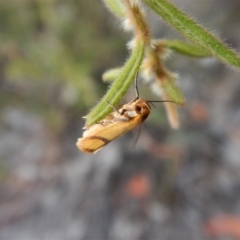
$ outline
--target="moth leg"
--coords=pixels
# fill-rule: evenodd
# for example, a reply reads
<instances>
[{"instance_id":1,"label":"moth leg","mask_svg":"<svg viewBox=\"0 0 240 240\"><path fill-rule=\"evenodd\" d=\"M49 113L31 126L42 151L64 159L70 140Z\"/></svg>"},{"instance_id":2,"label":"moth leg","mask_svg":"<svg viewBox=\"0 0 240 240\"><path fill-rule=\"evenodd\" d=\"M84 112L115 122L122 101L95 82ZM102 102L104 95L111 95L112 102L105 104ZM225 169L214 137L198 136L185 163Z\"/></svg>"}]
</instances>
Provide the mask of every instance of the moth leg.
<instances>
[{"instance_id":1,"label":"moth leg","mask_svg":"<svg viewBox=\"0 0 240 240\"><path fill-rule=\"evenodd\" d=\"M97 123L100 124L102 126L106 126L111 123L112 123L112 120L103 120Z\"/></svg>"},{"instance_id":2,"label":"moth leg","mask_svg":"<svg viewBox=\"0 0 240 240\"><path fill-rule=\"evenodd\" d=\"M114 122L123 122L131 120L129 119L131 118L123 117L116 117L114 120Z\"/></svg>"},{"instance_id":3,"label":"moth leg","mask_svg":"<svg viewBox=\"0 0 240 240\"><path fill-rule=\"evenodd\" d=\"M141 129L142 125L139 125L137 130L137 134L134 141L132 146L134 147L132 148L135 148L138 140L140 136L141 131L142 127Z\"/></svg>"},{"instance_id":4,"label":"moth leg","mask_svg":"<svg viewBox=\"0 0 240 240\"><path fill-rule=\"evenodd\" d=\"M110 102L106 100L106 101L109 105L110 106L112 107L114 111L118 113L120 116L121 114Z\"/></svg>"}]
</instances>

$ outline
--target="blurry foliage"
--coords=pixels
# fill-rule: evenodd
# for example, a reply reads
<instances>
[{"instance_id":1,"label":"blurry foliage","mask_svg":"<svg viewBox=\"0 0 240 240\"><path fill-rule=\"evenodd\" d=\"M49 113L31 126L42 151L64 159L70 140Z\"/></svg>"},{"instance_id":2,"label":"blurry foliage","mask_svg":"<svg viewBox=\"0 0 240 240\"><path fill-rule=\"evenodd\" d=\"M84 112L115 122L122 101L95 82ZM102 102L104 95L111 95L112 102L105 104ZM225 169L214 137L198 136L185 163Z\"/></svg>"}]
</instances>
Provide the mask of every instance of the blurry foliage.
<instances>
[{"instance_id":1,"label":"blurry foliage","mask_svg":"<svg viewBox=\"0 0 240 240\"><path fill-rule=\"evenodd\" d=\"M88 1L70 0L66 1L56 0L12 0L10 1L0 1L0 61L2 66L0 70L1 80L0 79L2 97L1 106L12 103L17 104L23 103L24 107L28 106L33 109L50 118L50 123L56 124L56 119L60 119L62 109L72 107L77 111L80 109L85 110L94 103L97 98L98 92L97 85L91 76L102 70L113 62L114 56L114 50L119 46L124 45L118 35L111 33L111 27L102 16L104 12L104 8L101 3L96 8L96 1Z\"/></svg>"}]
</instances>

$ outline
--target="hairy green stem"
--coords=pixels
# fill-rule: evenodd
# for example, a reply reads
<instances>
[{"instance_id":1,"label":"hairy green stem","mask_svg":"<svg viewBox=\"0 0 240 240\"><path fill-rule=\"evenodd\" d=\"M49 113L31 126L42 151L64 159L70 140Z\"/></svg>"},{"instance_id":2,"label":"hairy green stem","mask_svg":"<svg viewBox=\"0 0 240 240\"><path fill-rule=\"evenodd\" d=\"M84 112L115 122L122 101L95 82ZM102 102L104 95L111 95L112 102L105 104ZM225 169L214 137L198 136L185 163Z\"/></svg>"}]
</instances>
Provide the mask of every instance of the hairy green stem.
<instances>
[{"instance_id":1,"label":"hairy green stem","mask_svg":"<svg viewBox=\"0 0 240 240\"><path fill-rule=\"evenodd\" d=\"M170 40L163 39L165 40L161 40L157 41L157 45L159 44L160 46L169 48L178 53L181 54L191 57L203 58L204 57L209 57L211 56L207 51L202 49L195 45L179 40Z\"/></svg>"},{"instance_id":2,"label":"hairy green stem","mask_svg":"<svg viewBox=\"0 0 240 240\"><path fill-rule=\"evenodd\" d=\"M182 33L185 37L193 42L197 45L209 52L213 56L220 60L222 62L226 64L240 69L240 57L230 48L222 42L216 37L202 27L192 19L171 3L167 0L144 0L147 5L151 8L158 14L168 23Z\"/></svg>"},{"instance_id":3,"label":"hairy green stem","mask_svg":"<svg viewBox=\"0 0 240 240\"><path fill-rule=\"evenodd\" d=\"M108 102L115 106L118 104L125 94L134 80L135 77L137 73L138 72L143 59L144 53L145 43L142 39L138 39L130 57L123 67L120 75L111 85L108 91L107 92L98 104L92 109L88 115L86 125L89 126L93 125L93 124L98 122L108 115L109 113L113 111L112 107L106 102Z\"/></svg>"}]
</instances>

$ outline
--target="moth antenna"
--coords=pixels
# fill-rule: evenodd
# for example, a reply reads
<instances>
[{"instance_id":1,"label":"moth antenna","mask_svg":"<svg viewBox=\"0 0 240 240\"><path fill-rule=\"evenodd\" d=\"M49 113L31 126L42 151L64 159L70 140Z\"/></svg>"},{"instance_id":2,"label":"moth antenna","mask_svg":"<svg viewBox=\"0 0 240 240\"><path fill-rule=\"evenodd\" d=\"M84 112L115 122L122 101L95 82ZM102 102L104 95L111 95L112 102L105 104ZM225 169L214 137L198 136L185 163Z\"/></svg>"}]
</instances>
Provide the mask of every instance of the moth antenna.
<instances>
[{"instance_id":1,"label":"moth antenna","mask_svg":"<svg viewBox=\"0 0 240 240\"><path fill-rule=\"evenodd\" d=\"M137 80L139 71L138 71L135 77L135 89L136 97L133 102L137 100L138 98L139 100L139 92L137 84Z\"/></svg>"},{"instance_id":2,"label":"moth antenna","mask_svg":"<svg viewBox=\"0 0 240 240\"><path fill-rule=\"evenodd\" d=\"M177 104L175 101L169 100L158 100L160 101L156 100L148 100L149 103L158 102L169 102Z\"/></svg>"},{"instance_id":3,"label":"moth antenna","mask_svg":"<svg viewBox=\"0 0 240 240\"><path fill-rule=\"evenodd\" d=\"M154 108L155 106L152 102L149 102Z\"/></svg>"}]
</instances>

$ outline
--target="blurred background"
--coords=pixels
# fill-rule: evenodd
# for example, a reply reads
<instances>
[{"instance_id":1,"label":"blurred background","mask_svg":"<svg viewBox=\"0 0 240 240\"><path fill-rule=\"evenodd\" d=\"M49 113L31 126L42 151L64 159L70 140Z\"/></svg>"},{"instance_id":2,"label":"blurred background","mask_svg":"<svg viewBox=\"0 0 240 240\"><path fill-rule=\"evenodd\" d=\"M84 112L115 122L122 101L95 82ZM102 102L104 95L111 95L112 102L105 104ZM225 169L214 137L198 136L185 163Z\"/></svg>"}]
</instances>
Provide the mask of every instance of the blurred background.
<instances>
[{"instance_id":1,"label":"blurred background","mask_svg":"<svg viewBox=\"0 0 240 240\"><path fill-rule=\"evenodd\" d=\"M179 108L182 128L173 131L169 126L163 106L159 104L153 110L151 115L144 124L136 148L132 147L137 131L131 132L114 141L94 155L82 154L75 146L77 139L82 136L83 117L105 92L108 86L100 80L104 70L122 65L127 57L126 42L131 39L131 35L123 33L118 20L108 12L102 1L85 0L0 0L0 239L72 239L87 240L202 239L240 239L240 76L238 72L220 64L213 59L193 59L175 54L167 62L168 68L180 74L178 83L186 98L185 108ZM240 49L240 0L205 0L199 1L175 0L174 3L197 18L207 29L214 29L215 33L236 49ZM145 8L153 35L157 38L182 38L179 34L164 23L154 14ZM155 98L147 86L140 83L140 96ZM122 102L127 102L135 96L133 87Z\"/></svg>"}]
</instances>

